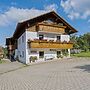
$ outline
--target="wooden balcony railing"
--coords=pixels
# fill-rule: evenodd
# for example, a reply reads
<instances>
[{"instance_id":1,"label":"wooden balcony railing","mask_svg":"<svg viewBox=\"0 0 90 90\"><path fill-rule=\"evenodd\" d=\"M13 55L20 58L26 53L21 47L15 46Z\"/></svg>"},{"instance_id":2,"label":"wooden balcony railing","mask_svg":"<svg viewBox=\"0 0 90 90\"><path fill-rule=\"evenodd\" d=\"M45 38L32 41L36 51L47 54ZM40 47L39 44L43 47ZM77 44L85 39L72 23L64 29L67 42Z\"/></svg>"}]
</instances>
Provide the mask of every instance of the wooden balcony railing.
<instances>
[{"instance_id":1,"label":"wooden balcony railing","mask_svg":"<svg viewBox=\"0 0 90 90\"><path fill-rule=\"evenodd\" d=\"M67 42L65 41L63 42L51 40L50 41L44 40L40 40L36 39L38 40L29 40L28 42L29 48L45 48L58 49L69 49L73 48L73 43L71 41Z\"/></svg>"},{"instance_id":2,"label":"wooden balcony railing","mask_svg":"<svg viewBox=\"0 0 90 90\"><path fill-rule=\"evenodd\" d=\"M37 30L38 32L42 32L55 33L65 33L65 30L66 26L61 26L57 25L47 24L46 24L41 23L37 24Z\"/></svg>"}]
</instances>

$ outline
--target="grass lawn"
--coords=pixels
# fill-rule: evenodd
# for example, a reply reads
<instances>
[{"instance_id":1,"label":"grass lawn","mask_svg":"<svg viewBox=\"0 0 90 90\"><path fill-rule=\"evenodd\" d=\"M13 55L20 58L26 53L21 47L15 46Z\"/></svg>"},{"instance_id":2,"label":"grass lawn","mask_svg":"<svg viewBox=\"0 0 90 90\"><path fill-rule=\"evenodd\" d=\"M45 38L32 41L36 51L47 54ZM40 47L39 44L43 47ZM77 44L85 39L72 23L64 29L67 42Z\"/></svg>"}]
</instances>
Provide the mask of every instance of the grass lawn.
<instances>
[{"instance_id":1,"label":"grass lawn","mask_svg":"<svg viewBox=\"0 0 90 90\"><path fill-rule=\"evenodd\" d=\"M1 59L0 61L0 65L2 63Z\"/></svg>"},{"instance_id":2,"label":"grass lawn","mask_svg":"<svg viewBox=\"0 0 90 90\"><path fill-rule=\"evenodd\" d=\"M71 56L82 57L90 57L90 52L82 52L78 54L71 54Z\"/></svg>"},{"instance_id":3,"label":"grass lawn","mask_svg":"<svg viewBox=\"0 0 90 90\"><path fill-rule=\"evenodd\" d=\"M0 64L5 63L7 61L1 60L0 59Z\"/></svg>"}]
</instances>

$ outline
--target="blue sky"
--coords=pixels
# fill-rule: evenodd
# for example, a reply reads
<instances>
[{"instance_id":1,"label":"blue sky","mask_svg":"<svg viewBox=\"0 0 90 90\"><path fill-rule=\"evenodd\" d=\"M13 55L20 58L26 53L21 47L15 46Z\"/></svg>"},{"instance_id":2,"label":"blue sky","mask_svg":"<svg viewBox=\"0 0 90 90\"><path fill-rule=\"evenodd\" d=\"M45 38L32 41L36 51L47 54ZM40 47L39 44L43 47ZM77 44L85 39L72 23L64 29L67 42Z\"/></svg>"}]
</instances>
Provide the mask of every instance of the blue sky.
<instances>
[{"instance_id":1,"label":"blue sky","mask_svg":"<svg viewBox=\"0 0 90 90\"><path fill-rule=\"evenodd\" d=\"M9 37L13 35L13 33L15 30L17 23L28 19L31 18L32 18L40 14L42 14L46 12L54 10L69 23L76 29L78 30L78 31L77 35L81 35L85 33L90 32L90 0L0 0L0 45L6 46L5 45L5 41L6 37Z\"/></svg>"}]
</instances>

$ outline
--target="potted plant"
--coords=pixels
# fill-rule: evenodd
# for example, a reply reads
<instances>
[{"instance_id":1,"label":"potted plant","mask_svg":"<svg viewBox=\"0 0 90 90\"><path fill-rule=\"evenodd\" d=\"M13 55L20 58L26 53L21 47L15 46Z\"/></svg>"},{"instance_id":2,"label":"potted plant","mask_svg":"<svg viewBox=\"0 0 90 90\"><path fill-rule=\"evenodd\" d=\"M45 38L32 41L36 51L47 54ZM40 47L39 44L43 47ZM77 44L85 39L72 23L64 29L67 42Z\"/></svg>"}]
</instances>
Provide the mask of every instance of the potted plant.
<instances>
[{"instance_id":1,"label":"potted plant","mask_svg":"<svg viewBox=\"0 0 90 90\"><path fill-rule=\"evenodd\" d=\"M33 62L35 62L37 60L37 56L31 56L29 59L30 63Z\"/></svg>"}]
</instances>

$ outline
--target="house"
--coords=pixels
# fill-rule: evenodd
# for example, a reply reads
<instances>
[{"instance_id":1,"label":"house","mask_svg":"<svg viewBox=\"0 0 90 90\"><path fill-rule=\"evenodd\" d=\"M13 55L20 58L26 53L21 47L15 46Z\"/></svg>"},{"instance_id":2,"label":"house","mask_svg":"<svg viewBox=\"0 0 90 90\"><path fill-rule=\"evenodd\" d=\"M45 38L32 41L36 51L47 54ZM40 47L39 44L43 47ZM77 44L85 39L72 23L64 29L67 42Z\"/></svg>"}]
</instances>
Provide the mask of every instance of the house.
<instances>
[{"instance_id":1,"label":"house","mask_svg":"<svg viewBox=\"0 0 90 90\"><path fill-rule=\"evenodd\" d=\"M37 61L40 61L50 59L54 59L65 56L70 57L70 49L73 48L73 44L70 40L70 34L76 33L77 31L62 18L56 13L53 11L46 13L31 19L17 24L16 30L15 31L12 37L6 39L6 43L8 51L8 57L11 58L11 56L15 56L14 57L19 59L19 61L27 64L31 62L30 59L31 61L30 57L36 57Z\"/></svg>"},{"instance_id":2,"label":"house","mask_svg":"<svg viewBox=\"0 0 90 90\"><path fill-rule=\"evenodd\" d=\"M0 45L0 59L4 57L4 52L2 47Z\"/></svg>"}]
</instances>

